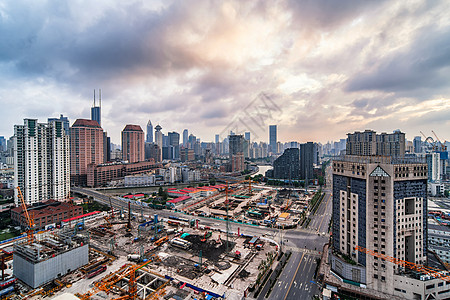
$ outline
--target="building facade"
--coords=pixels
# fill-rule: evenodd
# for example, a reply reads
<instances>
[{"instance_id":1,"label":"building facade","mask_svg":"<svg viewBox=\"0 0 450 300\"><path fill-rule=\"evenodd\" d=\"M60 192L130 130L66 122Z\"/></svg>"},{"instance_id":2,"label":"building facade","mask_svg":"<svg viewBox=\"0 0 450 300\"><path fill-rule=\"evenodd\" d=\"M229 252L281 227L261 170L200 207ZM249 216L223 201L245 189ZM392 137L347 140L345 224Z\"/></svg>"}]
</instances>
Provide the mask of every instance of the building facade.
<instances>
[{"instance_id":1,"label":"building facade","mask_svg":"<svg viewBox=\"0 0 450 300\"><path fill-rule=\"evenodd\" d=\"M14 130L14 185L20 187L24 199L27 204L31 204L51 199L58 200L62 200L67 199L70 195L69 137L65 134L63 123L59 120L50 121L49 123L38 123L38 119L24 119L24 125L15 125ZM15 190L15 205L20 204L17 190Z\"/></svg>"},{"instance_id":2,"label":"building facade","mask_svg":"<svg viewBox=\"0 0 450 300\"><path fill-rule=\"evenodd\" d=\"M428 243L429 249L435 252L445 263L450 264L450 227L442 225L438 225L428 224Z\"/></svg>"},{"instance_id":3,"label":"building facade","mask_svg":"<svg viewBox=\"0 0 450 300\"><path fill-rule=\"evenodd\" d=\"M405 157L405 134L399 131L396 131L391 134L384 133L378 134L374 131L370 130L366 130L363 132L356 132L347 134L346 155L365 155L363 156L371 155L386 156Z\"/></svg>"},{"instance_id":4,"label":"building facade","mask_svg":"<svg viewBox=\"0 0 450 300\"><path fill-rule=\"evenodd\" d=\"M382 260L374 256L355 250L356 245L381 254L418 264L427 264L427 166L424 160L419 158L400 158L381 156L343 156L333 160L333 232L331 264L332 271L342 278L352 281L373 290L410 299L417 297L425 297L426 292L433 293L438 290L426 291L424 281L413 274L407 274L396 265ZM410 284L415 286L418 282L423 289L413 289L403 288ZM349 259L354 264L346 264Z\"/></svg>"},{"instance_id":5,"label":"building facade","mask_svg":"<svg viewBox=\"0 0 450 300\"><path fill-rule=\"evenodd\" d=\"M309 142L300 145L300 179L306 180L313 179L314 176L313 171L313 165L315 153L315 147L313 142Z\"/></svg>"},{"instance_id":6,"label":"building facade","mask_svg":"<svg viewBox=\"0 0 450 300\"><path fill-rule=\"evenodd\" d=\"M276 159L273 164L273 177L277 179L287 179L298 180L300 177L300 156L298 148L287 148L281 156Z\"/></svg>"},{"instance_id":7,"label":"building facade","mask_svg":"<svg viewBox=\"0 0 450 300\"><path fill-rule=\"evenodd\" d=\"M74 217L79 216L83 214L83 208L80 206L73 205L66 202L61 202L53 200L47 200L36 205L27 207L27 210L31 218L33 219L37 229L44 229L48 225L60 225L63 220ZM21 206L11 209L11 219L14 224L20 226L25 229L28 225L26 217Z\"/></svg>"},{"instance_id":8,"label":"building facade","mask_svg":"<svg viewBox=\"0 0 450 300\"><path fill-rule=\"evenodd\" d=\"M162 157L163 139L163 134L161 131L162 127L159 125L158 124L155 128L155 142L158 146L160 150L160 156L157 161L160 162L162 161Z\"/></svg>"},{"instance_id":9,"label":"building facade","mask_svg":"<svg viewBox=\"0 0 450 300\"><path fill-rule=\"evenodd\" d=\"M273 153L278 153L277 144L277 125L269 125L269 150Z\"/></svg>"},{"instance_id":10,"label":"building facade","mask_svg":"<svg viewBox=\"0 0 450 300\"><path fill-rule=\"evenodd\" d=\"M415 136L413 141L414 153L422 153L422 144L421 137L419 136Z\"/></svg>"},{"instance_id":11,"label":"building facade","mask_svg":"<svg viewBox=\"0 0 450 300\"><path fill-rule=\"evenodd\" d=\"M144 133L139 125L132 125L128 124L130 125L126 125L122 132L121 136L122 140L122 159L131 163L137 162L146 160L145 159Z\"/></svg>"},{"instance_id":12,"label":"building facade","mask_svg":"<svg viewBox=\"0 0 450 300\"><path fill-rule=\"evenodd\" d=\"M147 129L146 142L148 143L152 143L154 142L153 137L153 127L151 121L149 120L147 124L147 128L145 129Z\"/></svg>"},{"instance_id":13,"label":"building facade","mask_svg":"<svg viewBox=\"0 0 450 300\"><path fill-rule=\"evenodd\" d=\"M104 136L103 131L97 121L85 119L77 119L70 129L70 171L72 184L82 186L86 186L87 182L87 166L90 164L98 165L104 162Z\"/></svg>"},{"instance_id":14,"label":"building facade","mask_svg":"<svg viewBox=\"0 0 450 300\"><path fill-rule=\"evenodd\" d=\"M436 182L440 180L440 154L436 152L431 152L433 153L427 153L426 155L426 159L428 167L428 180L431 182Z\"/></svg>"},{"instance_id":15,"label":"building facade","mask_svg":"<svg viewBox=\"0 0 450 300\"><path fill-rule=\"evenodd\" d=\"M91 187L95 187L104 186L109 182L115 180L123 179L125 176L145 173L159 166L155 164L154 160L150 159L151 160L132 163L111 163L96 165L98 164L91 164L88 166L87 177L87 186Z\"/></svg>"},{"instance_id":16,"label":"building facade","mask_svg":"<svg viewBox=\"0 0 450 300\"><path fill-rule=\"evenodd\" d=\"M168 145L168 157L169 159L173 159L175 160L180 159L180 145L179 147L180 141L180 137L179 133L175 132L169 132L168 135L168 140L169 138Z\"/></svg>"},{"instance_id":17,"label":"building facade","mask_svg":"<svg viewBox=\"0 0 450 300\"><path fill-rule=\"evenodd\" d=\"M229 157L230 161L231 169L232 172L243 171L245 167L244 160L244 150L243 146L244 140L243 135L230 135L229 138Z\"/></svg>"}]
</instances>

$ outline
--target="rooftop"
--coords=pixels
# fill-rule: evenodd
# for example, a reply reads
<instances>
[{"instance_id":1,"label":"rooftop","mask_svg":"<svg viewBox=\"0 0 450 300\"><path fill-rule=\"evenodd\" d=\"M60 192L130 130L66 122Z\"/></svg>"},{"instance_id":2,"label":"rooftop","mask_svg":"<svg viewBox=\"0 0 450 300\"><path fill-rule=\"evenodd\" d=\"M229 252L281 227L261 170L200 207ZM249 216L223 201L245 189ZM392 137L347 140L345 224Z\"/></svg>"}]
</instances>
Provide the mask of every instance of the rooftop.
<instances>
[{"instance_id":1,"label":"rooftop","mask_svg":"<svg viewBox=\"0 0 450 300\"><path fill-rule=\"evenodd\" d=\"M369 156L347 155L342 155L338 156L334 156L332 161L342 161L358 163L369 163L392 164L419 164L417 163L425 164L427 160L423 157L403 157L381 156Z\"/></svg>"},{"instance_id":2,"label":"rooftop","mask_svg":"<svg viewBox=\"0 0 450 300\"><path fill-rule=\"evenodd\" d=\"M33 218L39 218L43 216L50 215L54 214L58 212L62 212L70 210L74 208L75 206L70 204L66 202L62 202L54 200L47 200L47 201L39 203L38 205L31 206L27 206L27 210L32 213ZM13 208L12 211L22 215L23 211L23 210L22 206L18 206L20 207Z\"/></svg>"},{"instance_id":3,"label":"rooftop","mask_svg":"<svg viewBox=\"0 0 450 300\"><path fill-rule=\"evenodd\" d=\"M85 119L77 119L72 126L73 127L88 127L101 128L97 121L93 120Z\"/></svg>"},{"instance_id":4,"label":"rooftop","mask_svg":"<svg viewBox=\"0 0 450 300\"><path fill-rule=\"evenodd\" d=\"M167 201L169 203L174 203L174 204L179 202L187 200L191 198L190 196L183 196Z\"/></svg>"},{"instance_id":5,"label":"rooftop","mask_svg":"<svg viewBox=\"0 0 450 300\"><path fill-rule=\"evenodd\" d=\"M143 132L142 127L141 129L140 125L136 125L128 124L128 126L127 124L123 130L124 131L138 131Z\"/></svg>"}]
</instances>

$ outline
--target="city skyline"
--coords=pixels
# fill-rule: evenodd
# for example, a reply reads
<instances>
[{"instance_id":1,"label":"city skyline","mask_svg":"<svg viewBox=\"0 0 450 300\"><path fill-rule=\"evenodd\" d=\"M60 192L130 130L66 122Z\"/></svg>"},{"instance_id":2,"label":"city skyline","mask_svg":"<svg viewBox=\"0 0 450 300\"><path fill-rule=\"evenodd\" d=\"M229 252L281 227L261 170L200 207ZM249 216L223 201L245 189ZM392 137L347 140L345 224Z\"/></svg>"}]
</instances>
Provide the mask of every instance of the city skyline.
<instances>
[{"instance_id":1,"label":"city skyline","mask_svg":"<svg viewBox=\"0 0 450 300\"><path fill-rule=\"evenodd\" d=\"M84 9L87 3L36 3L32 6L9 0L0 8L2 43L0 105L2 105L0 135L13 136L13 126L26 118L45 119L63 114L72 120L89 118L92 102L92 88L102 88L102 128L110 134L113 142L119 143L121 130L125 124L134 123L144 127L149 118L164 127L180 133L186 127L204 141L214 141L214 135L226 129L236 112L264 92L280 105L281 113L265 115L264 128L271 124L278 124L280 141L319 141L338 140L350 132L369 128L379 132L391 132L393 128L406 132L410 141L422 131L431 136L433 129L442 140L449 140L450 112L449 88L446 83L449 73L446 45L450 30L448 19L450 8L446 2L368 1L361 2L341 1L335 5L324 1L304 2L287 0L274 2L255 2L225 1L213 3L198 1L173 1L111 5L107 2L95 2L95 18ZM255 139L265 141L266 132L260 131Z\"/></svg>"}]
</instances>

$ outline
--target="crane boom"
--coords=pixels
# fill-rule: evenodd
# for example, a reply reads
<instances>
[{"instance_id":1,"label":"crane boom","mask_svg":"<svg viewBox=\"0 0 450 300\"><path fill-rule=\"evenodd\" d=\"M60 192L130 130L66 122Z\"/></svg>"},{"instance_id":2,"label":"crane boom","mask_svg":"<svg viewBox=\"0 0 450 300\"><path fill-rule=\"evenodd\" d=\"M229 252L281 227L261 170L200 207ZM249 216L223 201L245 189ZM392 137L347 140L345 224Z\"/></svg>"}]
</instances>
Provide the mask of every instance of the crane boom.
<instances>
[{"instance_id":1,"label":"crane boom","mask_svg":"<svg viewBox=\"0 0 450 300\"><path fill-rule=\"evenodd\" d=\"M450 282L450 277L445 270L439 270L418 264L417 264L403 260L398 259L394 257L388 256L366 248L357 245L354 250L371 255L393 263L400 266L416 271L424 273L435 278L441 279L445 281Z\"/></svg>"},{"instance_id":2,"label":"crane boom","mask_svg":"<svg viewBox=\"0 0 450 300\"><path fill-rule=\"evenodd\" d=\"M432 130L432 132L436 138L439 143L441 147L441 151L446 151L446 147L441 141L435 132Z\"/></svg>"},{"instance_id":3,"label":"crane boom","mask_svg":"<svg viewBox=\"0 0 450 300\"><path fill-rule=\"evenodd\" d=\"M34 240L34 229L35 225L34 221L30 216L27 209L21 190L19 186L17 186L18 194L19 198L21 201L22 208L26 218L28 227L26 231L27 232L27 236L28 242L30 245Z\"/></svg>"}]
</instances>

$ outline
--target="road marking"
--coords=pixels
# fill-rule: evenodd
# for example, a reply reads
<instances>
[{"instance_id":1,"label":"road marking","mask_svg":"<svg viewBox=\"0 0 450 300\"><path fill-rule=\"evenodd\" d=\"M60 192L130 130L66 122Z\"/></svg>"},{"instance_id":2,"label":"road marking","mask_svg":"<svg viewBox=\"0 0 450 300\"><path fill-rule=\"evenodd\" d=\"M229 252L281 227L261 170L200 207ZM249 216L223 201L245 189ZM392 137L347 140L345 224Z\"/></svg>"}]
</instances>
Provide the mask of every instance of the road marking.
<instances>
[{"instance_id":1,"label":"road marking","mask_svg":"<svg viewBox=\"0 0 450 300\"><path fill-rule=\"evenodd\" d=\"M295 273L289 286L289 289L287 291L285 296L283 300L286 300L287 297L292 285L300 266L302 261L305 254L305 253L304 251L300 260Z\"/></svg>"},{"instance_id":2,"label":"road marking","mask_svg":"<svg viewBox=\"0 0 450 300\"><path fill-rule=\"evenodd\" d=\"M322 226L323 220L324 220L326 216L323 216L323 217L318 229L318 234L320 231L320 227ZM331 198L331 196L329 196L327 202L325 206L325 210L326 208L327 207L329 202Z\"/></svg>"}]
</instances>

